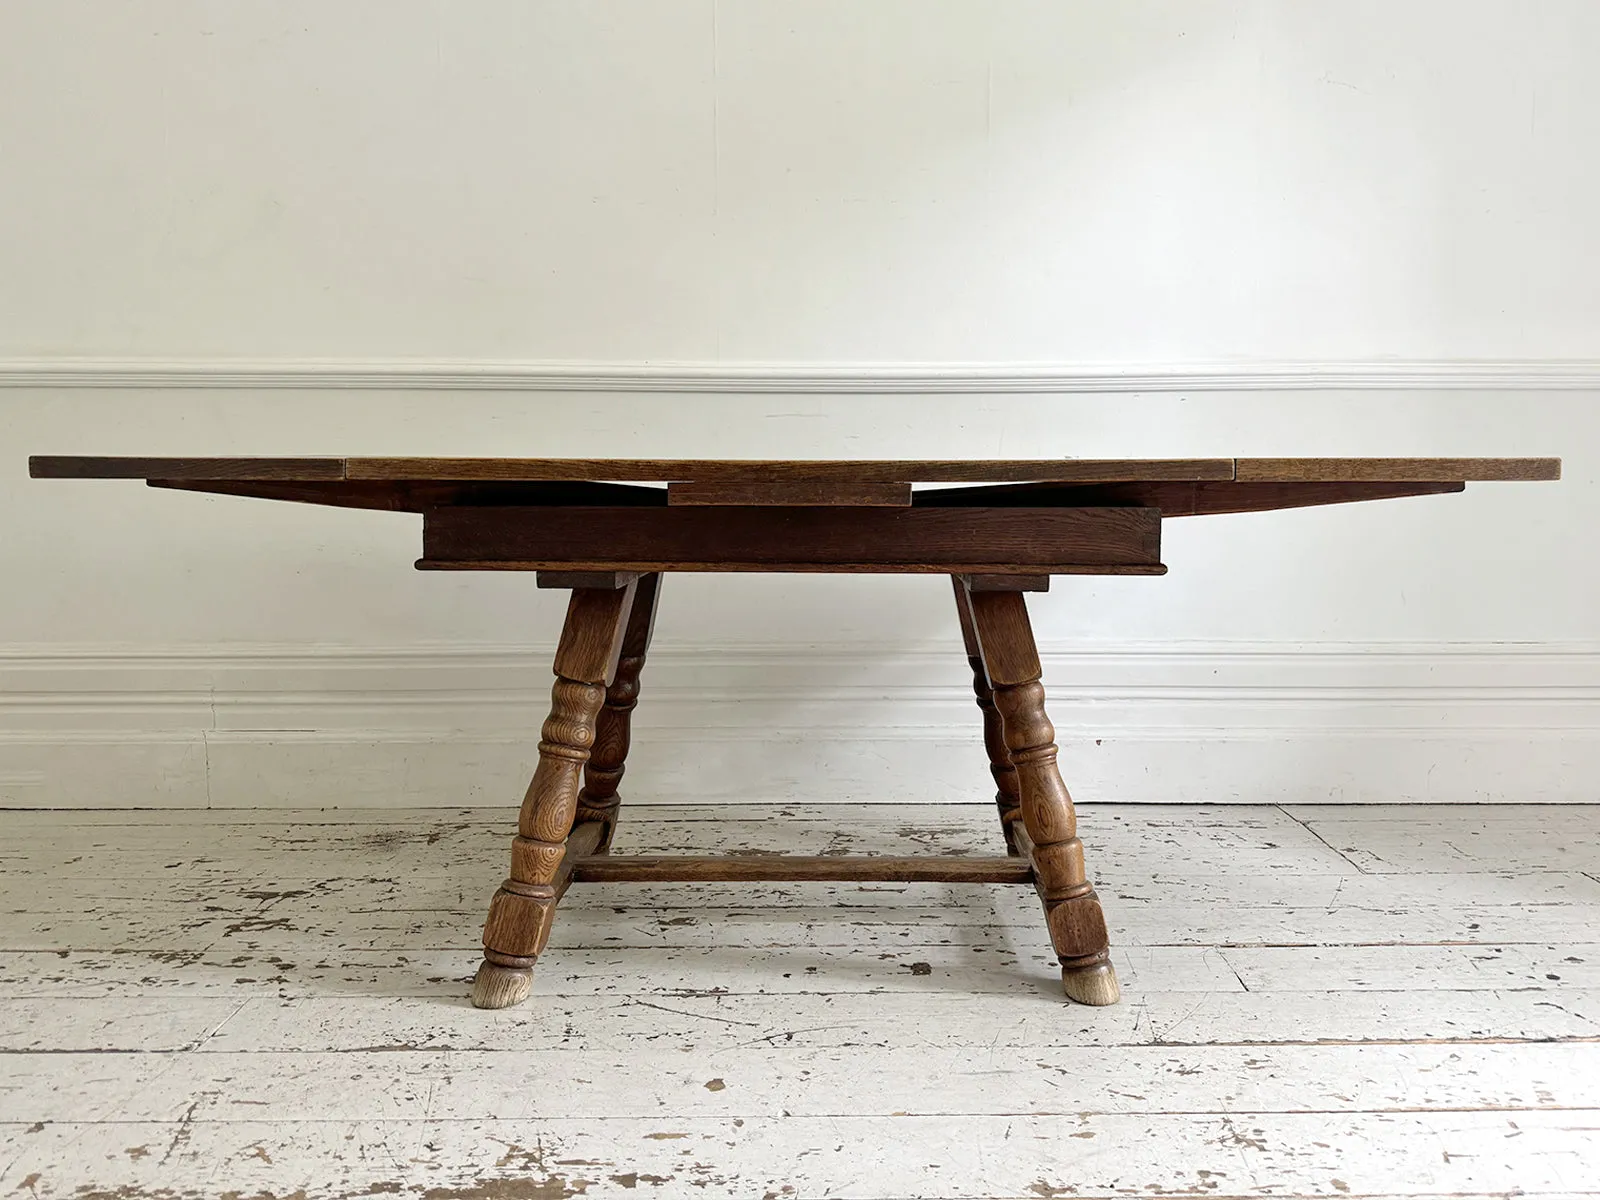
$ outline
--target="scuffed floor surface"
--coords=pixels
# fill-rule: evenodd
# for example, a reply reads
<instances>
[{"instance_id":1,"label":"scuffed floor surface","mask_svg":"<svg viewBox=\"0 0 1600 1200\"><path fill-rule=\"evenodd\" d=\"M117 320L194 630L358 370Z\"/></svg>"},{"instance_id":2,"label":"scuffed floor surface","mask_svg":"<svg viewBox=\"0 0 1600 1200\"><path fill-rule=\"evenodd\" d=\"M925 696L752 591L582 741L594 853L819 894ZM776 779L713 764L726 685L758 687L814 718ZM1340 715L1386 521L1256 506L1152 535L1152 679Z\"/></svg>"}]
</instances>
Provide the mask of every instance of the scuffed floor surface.
<instances>
[{"instance_id":1,"label":"scuffed floor surface","mask_svg":"<svg viewBox=\"0 0 1600 1200\"><path fill-rule=\"evenodd\" d=\"M527 1005L490 1014L466 1003L483 909L505 868L512 815L494 810L0 812L0 1197L396 1197L540 1200L663 1197L790 1198L1600 1195L1600 812L1592 808L1123 808L1084 809L1082 828L1111 923L1125 1002L1095 1011L1064 1001L1032 890L976 885L581 885L568 894ZM626 807L618 852L996 852L991 806Z\"/></svg>"}]
</instances>

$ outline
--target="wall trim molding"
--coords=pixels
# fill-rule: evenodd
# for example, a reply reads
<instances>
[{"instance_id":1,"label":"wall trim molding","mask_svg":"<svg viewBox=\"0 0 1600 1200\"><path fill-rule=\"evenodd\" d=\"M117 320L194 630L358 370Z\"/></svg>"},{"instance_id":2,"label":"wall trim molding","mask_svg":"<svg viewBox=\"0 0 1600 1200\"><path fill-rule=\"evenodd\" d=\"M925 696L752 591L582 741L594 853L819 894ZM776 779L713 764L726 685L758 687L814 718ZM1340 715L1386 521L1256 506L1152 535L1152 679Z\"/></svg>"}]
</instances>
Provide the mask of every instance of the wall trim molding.
<instances>
[{"instance_id":1,"label":"wall trim molding","mask_svg":"<svg viewBox=\"0 0 1600 1200\"><path fill-rule=\"evenodd\" d=\"M1389 390L1600 390L1600 359L1246 361L1198 363L875 363L655 362L374 358L368 359L238 359L218 358L0 357L0 387L22 388L533 391L538 392L852 394L974 394Z\"/></svg>"},{"instance_id":2,"label":"wall trim molding","mask_svg":"<svg viewBox=\"0 0 1600 1200\"><path fill-rule=\"evenodd\" d=\"M1593 802L1600 794L1600 645L1585 643L1336 643L1174 642L1042 646L1065 775L1079 799L1148 802ZM514 804L524 788L549 693L548 647L453 644L362 648L329 646L0 646L0 807L261 806ZM672 645L652 650L636 725L632 800L704 798L892 803L898 797L985 802L990 791L964 659L944 646Z\"/></svg>"}]
</instances>

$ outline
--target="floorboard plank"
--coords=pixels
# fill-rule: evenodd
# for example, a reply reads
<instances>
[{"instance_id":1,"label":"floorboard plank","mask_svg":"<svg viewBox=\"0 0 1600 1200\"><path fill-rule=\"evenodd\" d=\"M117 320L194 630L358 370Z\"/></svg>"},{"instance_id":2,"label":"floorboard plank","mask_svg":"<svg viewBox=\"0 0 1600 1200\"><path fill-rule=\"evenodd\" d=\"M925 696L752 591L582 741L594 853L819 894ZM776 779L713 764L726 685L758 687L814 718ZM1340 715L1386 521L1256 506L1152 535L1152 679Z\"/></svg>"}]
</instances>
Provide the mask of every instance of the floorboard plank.
<instances>
[{"instance_id":1,"label":"floorboard plank","mask_svg":"<svg viewBox=\"0 0 1600 1200\"><path fill-rule=\"evenodd\" d=\"M1521 831L1518 826L1499 822L1468 823L1454 820L1429 827L1418 827L1391 821L1319 821L1310 827L1326 844L1365 872L1418 874L1434 872L1507 871L1600 872L1600 829L1592 819L1582 828L1563 822L1554 827Z\"/></svg>"},{"instance_id":2,"label":"floorboard plank","mask_svg":"<svg viewBox=\"0 0 1600 1200\"><path fill-rule=\"evenodd\" d=\"M612 1056L576 1049L529 1051L514 1055L457 1051L0 1055L0 1121L310 1121L473 1120L540 1118L772 1117L878 1113L923 1116L996 1115L1286 1113L1382 1113L1600 1108L1600 1043L1525 1045L1461 1045L1124 1047L1095 1073L1083 1072L1073 1047L1000 1049L862 1048L847 1056L830 1049L762 1046L718 1049L691 1057L665 1043Z\"/></svg>"},{"instance_id":3,"label":"floorboard plank","mask_svg":"<svg viewBox=\"0 0 1600 1200\"><path fill-rule=\"evenodd\" d=\"M1443 942L1484 945L1578 943L1600 932L1600 904L1533 907L1414 907L1406 909L1322 909L1173 901L1143 904L1113 903L1109 922L1114 943L1124 946L1241 946L1427 945ZM776 912L762 908L642 909L615 902L611 908L570 911L552 944L564 948L690 948L716 946L981 945L1028 947L1037 939L1036 898L1017 889L1015 895L994 897L988 908L793 908ZM414 944L426 945L433 924L422 914L387 914L379 927L402 926ZM470 910L438 922L441 933L473 927Z\"/></svg>"},{"instance_id":4,"label":"floorboard plank","mask_svg":"<svg viewBox=\"0 0 1600 1200\"><path fill-rule=\"evenodd\" d=\"M928 945L1032 949L1042 936L1037 901L1030 888L983 903L894 907L699 907L689 910L629 905L627 890L608 888L613 900L606 908L566 906L550 945L559 950L759 948L897 948ZM230 916L205 918L177 908L54 914L0 914L0 951L191 951L229 948L244 954L300 957L358 950L470 950L482 925L478 905L447 910L382 910L340 914L336 907L285 904ZM1600 931L1600 904L1480 908L1476 906L1330 910L1197 902L1119 903L1110 901L1109 923L1114 943L1124 946L1292 946L1476 944L1498 945L1578 942Z\"/></svg>"},{"instance_id":5,"label":"floorboard plank","mask_svg":"<svg viewBox=\"0 0 1600 1200\"><path fill-rule=\"evenodd\" d=\"M1250 990L1463 990L1516 988L1553 991L1569 987L1600 987L1600 943L1569 943L1550 945L1445 945L1269 947L1224 948L1217 951Z\"/></svg>"},{"instance_id":6,"label":"floorboard plank","mask_svg":"<svg viewBox=\"0 0 1600 1200\"><path fill-rule=\"evenodd\" d=\"M304 905L319 911L476 912L504 871L498 859L456 876L395 873L384 877L347 874L293 884L272 878L271 865L237 863L162 879L162 887L152 890L146 879L83 875L59 878L32 876L28 886L0 890L0 912L56 914L76 907L156 914L219 904L236 913ZM1502 907L1520 911L1560 904L1600 904L1600 880L1582 872L1456 873L1353 875L1255 876L1243 884L1237 876L1146 865L1143 869L1096 870L1096 889L1111 909L1174 902L1206 907L1385 911L1417 908ZM766 911L805 907L892 908L934 907L958 913L985 908L1008 889L940 888L916 883L775 883L753 892L749 885L714 883L693 886L640 884L578 887L562 900L562 911L628 909L690 911L703 908L756 907Z\"/></svg>"},{"instance_id":7,"label":"floorboard plank","mask_svg":"<svg viewBox=\"0 0 1600 1200\"><path fill-rule=\"evenodd\" d=\"M537 995L605 995L623 986L639 995L841 993L952 990L997 994L1018 993L1060 999L1059 968L1044 936L1025 951L983 946L927 945L900 948L826 947L719 948L549 951L532 983ZM350 950L293 960L274 954L252 955L224 945L207 951L47 952L0 953L0 997L22 997L184 994L245 997L265 994L288 998L337 991L355 994L453 996L462 993L479 956L470 949L397 951ZM1244 991L1234 971L1211 949L1203 947L1119 947L1112 952L1125 986L1134 979L1155 978L1183 990Z\"/></svg>"},{"instance_id":8,"label":"floorboard plank","mask_svg":"<svg viewBox=\"0 0 1600 1200\"><path fill-rule=\"evenodd\" d=\"M432 1194L436 1196L633 1197L643 1183L660 1193L734 1198L825 1195L855 1200L916 1196L1028 1200L1052 1196L1105 1197L1177 1192L1223 1197L1258 1194L1343 1197L1569 1193L1592 1188L1600 1173L1600 1111L1520 1113L1111 1115L1028 1117L859 1117L546 1119L390 1121L45 1124L35 1135L8 1128L9 1164L0 1171L0 1190L49 1197L103 1194L126 1197L212 1195L219 1180L242 1195ZM518 1190L486 1186L502 1178L518 1180Z\"/></svg>"},{"instance_id":9,"label":"floorboard plank","mask_svg":"<svg viewBox=\"0 0 1600 1200\"><path fill-rule=\"evenodd\" d=\"M197 1048L248 1003L236 997L192 997L164 995L151 997L107 997L85 1000L65 998L0 998L0 1054L91 1051L107 1053L176 1051Z\"/></svg>"},{"instance_id":10,"label":"floorboard plank","mask_svg":"<svg viewBox=\"0 0 1600 1200\"><path fill-rule=\"evenodd\" d=\"M837 994L543 997L538 1003L487 1015L465 1003L464 981L449 995L360 995L333 991L302 998L187 998L168 995L0 999L0 1052L100 1050L146 1052L197 1048L200 1053L447 1050L517 1053L558 1048L622 1054L662 1045L684 1053L710 1053L733 1046L990 1048L1309 1044L1600 1041L1600 990L1569 989L1532 995L1523 991L1212 993L1148 991L1111 1009L1094 1011L1047 996L929 992Z\"/></svg>"}]
</instances>

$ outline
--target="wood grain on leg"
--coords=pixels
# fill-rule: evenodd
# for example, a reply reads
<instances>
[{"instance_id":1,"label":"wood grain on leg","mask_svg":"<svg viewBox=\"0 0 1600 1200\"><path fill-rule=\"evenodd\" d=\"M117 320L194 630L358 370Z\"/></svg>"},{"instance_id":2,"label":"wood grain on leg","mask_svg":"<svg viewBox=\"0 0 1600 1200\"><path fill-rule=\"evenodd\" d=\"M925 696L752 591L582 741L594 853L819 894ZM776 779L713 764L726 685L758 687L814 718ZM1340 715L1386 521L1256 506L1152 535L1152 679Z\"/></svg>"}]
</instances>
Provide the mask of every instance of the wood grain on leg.
<instances>
[{"instance_id":1,"label":"wood grain on leg","mask_svg":"<svg viewBox=\"0 0 1600 1200\"><path fill-rule=\"evenodd\" d=\"M584 783L578 799L577 822L598 822L602 829L596 853L608 853L615 827L619 805L618 786L624 773L631 737L631 717L638 700L640 677L652 635L661 575L648 573L638 580L616 670L597 720L594 744L584 770Z\"/></svg>"},{"instance_id":2,"label":"wood grain on leg","mask_svg":"<svg viewBox=\"0 0 1600 1200\"><path fill-rule=\"evenodd\" d=\"M1109 955L1109 941L1102 908L1086 875L1071 797L1059 773L1053 727L1046 715L1040 665L1022 592L969 592L973 631L1019 787L1022 821L1015 833L1020 849L1030 856L1056 954L1062 966L1064 992L1073 1000L1090 1005L1115 1004L1121 993Z\"/></svg>"},{"instance_id":3,"label":"wood grain on leg","mask_svg":"<svg viewBox=\"0 0 1600 1200\"><path fill-rule=\"evenodd\" d=\"M584 847L569 847L569 835L574 835L581 775L595 741L595 724L616 671L637 584L618 589L574 589L557 651L551 711L543 726L537 767L521 807L518 836L513 841L510 874L493 897L484 930L484 959L474 983L472 1000L480 1008L503 1008L525 999L531 987L531 968L546 943L561 892L570 880L571 863L598 845L604 828L596 822L582 825Z\"/></svg>"},{"instance_id":4,"label":"wood grain on leg","mask_svg":"<svg viewBox=\"0 0 1600 1200\"><path fill-rule=\"evenodd\" d=\"M995 798L1008 855L1021 854L1015 830L1022 818L1017 774L1006 745L1002 720L995 706L992 692L979 650L974 628L967 581L958 576L952 576L956 605L969 665L973 673L973 686L976 702L982 713L984 742L997 790Z\"/></svg>"}]
</instances>

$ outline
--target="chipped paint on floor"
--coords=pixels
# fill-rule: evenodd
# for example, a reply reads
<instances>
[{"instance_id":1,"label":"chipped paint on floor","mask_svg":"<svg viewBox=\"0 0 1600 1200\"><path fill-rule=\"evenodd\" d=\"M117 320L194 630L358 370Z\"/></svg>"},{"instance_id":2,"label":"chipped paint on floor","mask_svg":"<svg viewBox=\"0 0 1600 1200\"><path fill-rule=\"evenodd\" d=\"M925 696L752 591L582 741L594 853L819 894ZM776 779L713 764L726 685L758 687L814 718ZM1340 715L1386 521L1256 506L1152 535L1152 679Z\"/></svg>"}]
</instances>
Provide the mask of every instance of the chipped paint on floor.
<instances>
[{"instance_id":1,"label":"chipped paint on floor","mask_svg":"<svg viewBox=\"0 0 1600 1200\"><path fill-rule=\"evenodd\" d=\"M492 812L182 814L0 813L0 1197L147 1200L373 1197L492 1200L640 1197L1038 1198L1183 1195L1550 1197L1592 1194L1600 1173L1600 866L1590 809L1412 810L1124 807L1082 813L1091 870L1107 903L1126 998L1110 1010L1066 1003L1031 890L978 885L584 885L567 896L528 1004L488 1014L466 1004L483 905L502 872L510 815ZM767 814L690 804L628 813L619 850L686 854L750 844L790 853L993 851L998 840L990 805L850 808L786 805Z\"/></svg>"}]
</instances>

